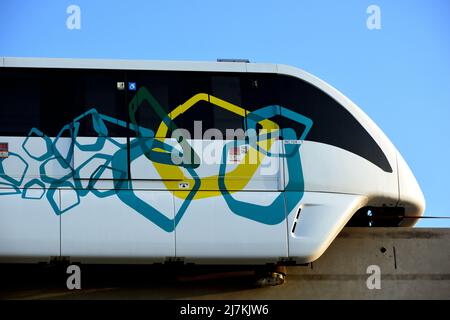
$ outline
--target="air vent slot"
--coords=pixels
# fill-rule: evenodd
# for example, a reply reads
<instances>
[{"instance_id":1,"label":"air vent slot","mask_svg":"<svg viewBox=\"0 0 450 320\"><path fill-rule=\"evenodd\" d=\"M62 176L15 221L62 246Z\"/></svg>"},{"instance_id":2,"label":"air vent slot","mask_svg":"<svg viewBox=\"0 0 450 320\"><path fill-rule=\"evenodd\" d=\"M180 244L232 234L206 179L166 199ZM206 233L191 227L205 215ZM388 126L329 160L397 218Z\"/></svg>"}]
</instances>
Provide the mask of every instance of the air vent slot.
<instances>
[{"instance_id":1,"label":"air vent slot","mask_svg":"<svg viewBox=\"0 0 450 320\"><path fill-rule=\"evenodd\" d=\"M217 62L228 62L245 63L250 63L249 59L239 59L231 58L233 59L225 58L219 58L218 57Z\"/></svg>"},{"instance_id":2,"label":"air vent slot","mask_svg":"<svg viewBox=\"0 0 450 320\"><path fill-rule=\"evenodd\" d=\"M297 222L294 222L292 230L292 233L295 233L295 229L297 224Z\"/></svg>"},{"instance_id":3,"label":"air vent slot","mask_svg":"<svg viewBox=\"0 0 450 320\"><path fill-rule=\"evenodd\" d=\"M300 215L302 208L303 207L299 207L298 211L293 222L293 226L291 232L294 233L295 233L295 231Z\"/></svg>"},{"instance_id":4,"label":"air vent slot","mask_svg":"<svg viewBox=\"0 0 450 320\"><path fill-rule=\"evenodd\" d=\"M301 211L301 206L298 210L297 214L295 219L297 220L295 221L298 221Z\"/></svg>"}]
</instances>

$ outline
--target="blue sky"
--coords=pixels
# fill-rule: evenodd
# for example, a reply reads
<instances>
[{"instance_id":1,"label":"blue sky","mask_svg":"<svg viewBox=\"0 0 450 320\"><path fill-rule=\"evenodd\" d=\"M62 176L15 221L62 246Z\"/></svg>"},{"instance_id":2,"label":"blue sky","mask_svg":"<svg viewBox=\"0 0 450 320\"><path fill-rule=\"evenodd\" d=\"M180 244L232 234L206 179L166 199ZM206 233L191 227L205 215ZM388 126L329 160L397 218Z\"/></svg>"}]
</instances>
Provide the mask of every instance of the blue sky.
<instances>
[{"instance_id":1,"label":"blue sky","mask_svg":"<svg viewBox=\"0 0 450 320\"><path fill-rule=\"evenodd\" d=\"M219 58L247 58L254 62L268 62L290 64L306 70L323 79L341 91L356 103L383 129L400 151L416 175L427 200L426 216L450 216L450 165L450 0L370 1L358 0L330 1L241 1L234 0L220 1L177 1L173 0L131 1L81 0L63 1L38 0L34 1L2 0L0 4L0 56L151 59L174 60L215 60ZM73 3L81 8L81 29L70 30L66 27L67 7ZM366 25L368 5L377 5L381 11L381 30L369 30ZM450 227L450 219L425 219L417 225Z\"/></svg>"}]
</instances>

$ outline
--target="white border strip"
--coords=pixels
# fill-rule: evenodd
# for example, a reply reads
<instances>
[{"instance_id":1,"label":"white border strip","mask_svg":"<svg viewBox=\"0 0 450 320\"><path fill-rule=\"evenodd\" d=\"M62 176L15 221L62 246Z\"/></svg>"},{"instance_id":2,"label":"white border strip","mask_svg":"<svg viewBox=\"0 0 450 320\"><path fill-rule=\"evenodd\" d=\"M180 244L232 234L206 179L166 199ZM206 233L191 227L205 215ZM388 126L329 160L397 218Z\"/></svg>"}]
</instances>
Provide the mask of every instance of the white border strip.
<instances>
[{"instance_id":1,"label":"white border strip","mask_svg":"<svg viewBox=\"0 0 450 320\"><path fill-rule=\"evenodd\" d=\"M106 69L129 70L184 71L204 71L233 72L246 72L246 63L222 62L169 61L134 60L91 59L78 59L56 58L26 58L4 57L4 66L9 67L47 68L62 68L85 69Z\"/></svg>"}]
</instances>

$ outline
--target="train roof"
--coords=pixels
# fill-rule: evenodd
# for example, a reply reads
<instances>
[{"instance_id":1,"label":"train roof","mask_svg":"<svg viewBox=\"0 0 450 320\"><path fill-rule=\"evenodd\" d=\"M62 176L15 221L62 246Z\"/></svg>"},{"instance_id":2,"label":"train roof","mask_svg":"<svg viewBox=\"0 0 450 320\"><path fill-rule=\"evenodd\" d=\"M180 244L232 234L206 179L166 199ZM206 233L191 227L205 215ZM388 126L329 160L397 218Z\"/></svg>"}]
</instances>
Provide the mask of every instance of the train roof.
<instances>
[{"instance_id":1,"label":"train roof","mask_svg":"<svg viewBox=\"0 0 450 320\"><path fill-rule=\"evenodd\" d=\"M84 59L62 58L40 58L18 57L0 57L0 66L7 67L51 68L111 69L128 70L148 70L171 71L194 71L217 72L254 72L277 73L279 65L270 63L252 63L238 60L234 62L225 60L216 62L202 61L181 61L135 60L113 59Z\"/></svg>"}]
</instances>

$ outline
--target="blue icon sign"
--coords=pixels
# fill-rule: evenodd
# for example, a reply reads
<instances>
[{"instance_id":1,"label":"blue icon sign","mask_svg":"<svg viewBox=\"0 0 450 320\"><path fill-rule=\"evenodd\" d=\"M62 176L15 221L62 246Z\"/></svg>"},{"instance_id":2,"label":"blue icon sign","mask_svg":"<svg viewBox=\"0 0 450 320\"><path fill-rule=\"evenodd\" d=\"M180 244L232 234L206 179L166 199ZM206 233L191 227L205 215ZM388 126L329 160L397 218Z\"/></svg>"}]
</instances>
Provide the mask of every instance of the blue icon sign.
<instances>
[{"instance_id":1,"label":"blue icon sign","mask_svg":"<svg viewBox=\"0 0 450 320\"><path fill-rule=\"evenodd\" d=\"M128 90L135 91L136 89L136 82L129 82L128 85Z\"/></svg>"}]
</instances>

